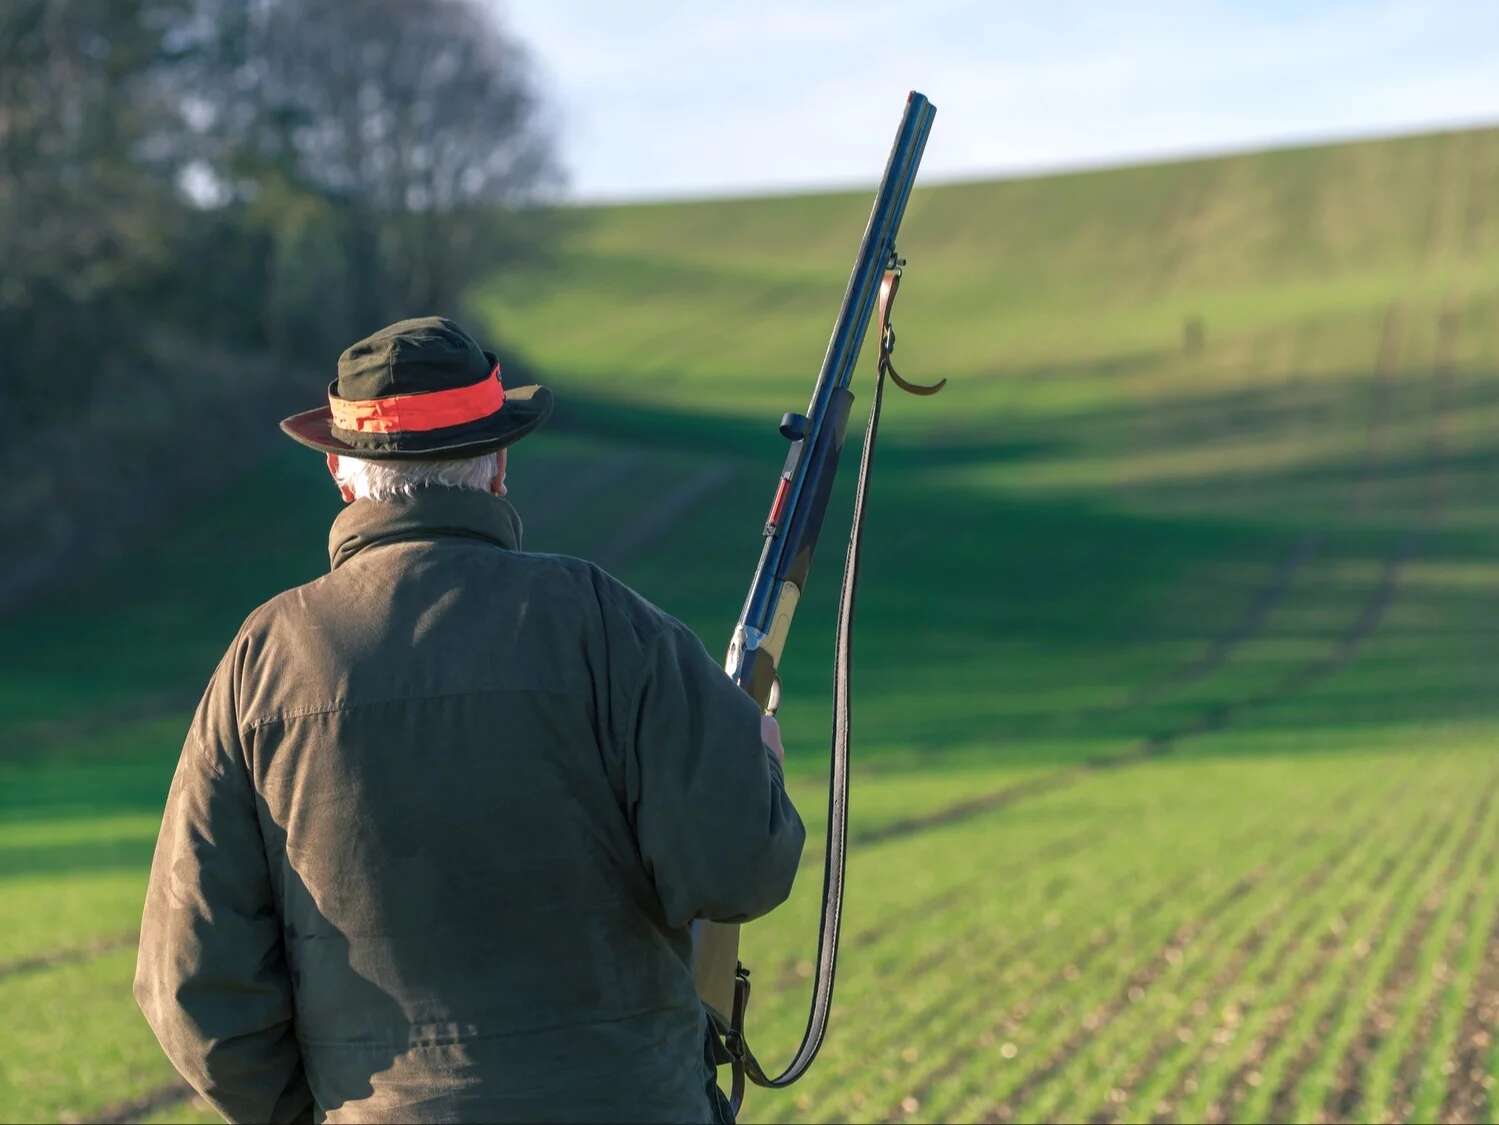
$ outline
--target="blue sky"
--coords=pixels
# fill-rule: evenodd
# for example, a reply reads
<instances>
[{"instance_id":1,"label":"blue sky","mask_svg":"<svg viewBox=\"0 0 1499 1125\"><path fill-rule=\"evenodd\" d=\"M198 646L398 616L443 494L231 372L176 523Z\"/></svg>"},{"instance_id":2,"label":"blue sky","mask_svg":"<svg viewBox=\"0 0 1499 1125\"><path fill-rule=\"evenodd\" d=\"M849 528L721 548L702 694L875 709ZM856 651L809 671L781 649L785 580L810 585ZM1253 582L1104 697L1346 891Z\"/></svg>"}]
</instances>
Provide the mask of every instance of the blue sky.
<instances>
[{"instance_id":1,"label":"blue sky","mask_svg":"<svg viewBox=\"0 0 1499 1125\"><path fill-rule=\"evenodd\" d=\"M750 193L873 182L880 172L907 89L921 89L939 108L922 172L925 181L999 175L1499 120L1499 1L1453 0L1427 4L1318 2L1091 4L1041 0L1022 4L953 0L752 0L733 4L714 0L490 0L511 29L529 44L557 124L572 197L586 200Z\"/></svg>"}]
</instances>

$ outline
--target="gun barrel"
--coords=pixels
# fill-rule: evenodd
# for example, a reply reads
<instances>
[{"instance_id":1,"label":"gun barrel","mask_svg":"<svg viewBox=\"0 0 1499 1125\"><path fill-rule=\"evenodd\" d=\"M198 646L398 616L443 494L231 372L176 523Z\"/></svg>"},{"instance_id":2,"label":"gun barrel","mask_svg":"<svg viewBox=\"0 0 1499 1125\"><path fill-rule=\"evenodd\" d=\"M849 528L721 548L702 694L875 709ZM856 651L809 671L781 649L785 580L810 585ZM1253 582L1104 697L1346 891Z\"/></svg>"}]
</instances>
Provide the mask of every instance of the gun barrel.
<instances>
[{"instance_id":1,"label":"gun barrel","mask_svg":"<svg viewBox=\"0 0 1499 1125\"><path fill-rule=\"evenodd\" d=\"M922 94L911 91L904 111L828 346L807 415L814 420L821 416L834 388L848 386L875 303L879 282L895 247L895 240L918 170L936 109Z\"/></svg>"},{"instance_id":2,"label":"gun barrel","mask_svg":"<svg viewBox=\"0 0 1499 1125\"><path fill-rule=\"evenodd\" d=\"M910 92L837 317L807 411L805 446L814 455L800 457L787 485L784 506L789 515L783 534L768 535L739 620L746 629L769 633L782 585L794 563L808 563L822 520L822 511L811 511L803 501L804 496L820 507L826 503L827 485L814 479L820 471L836 470L836 454L829 456L824 451L841 447L847 410L834 409L852 378L874 308L880 280L895 251L895 240L918 170L936 109L923 94ZM796 576L799 587L804 573Z\"/></svg>"}]
</instances>

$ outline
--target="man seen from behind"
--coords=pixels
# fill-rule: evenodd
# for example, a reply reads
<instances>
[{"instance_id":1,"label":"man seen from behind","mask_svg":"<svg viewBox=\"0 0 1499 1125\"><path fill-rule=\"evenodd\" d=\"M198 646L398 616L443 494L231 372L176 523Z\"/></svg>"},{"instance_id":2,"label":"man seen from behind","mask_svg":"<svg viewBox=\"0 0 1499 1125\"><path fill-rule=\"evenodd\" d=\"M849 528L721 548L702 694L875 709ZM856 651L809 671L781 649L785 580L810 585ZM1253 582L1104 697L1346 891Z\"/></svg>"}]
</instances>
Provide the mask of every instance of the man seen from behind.
<instances>
[{"instance_id":1,"label":"man seen from behind","mask_svg":"<svg viewBox=\"0 0 1499 1125\"><path fill-rule=\"evenodd\" d=\"M434 317L398 322L344 351L326 405L285 420L284 430L325 455L347 505L332 525L329 574L275 597L247 618L203 694L172 782L145 905L135 995L169 1057L188 1082L230 1121L725 1121L706 1047L707 1020L691 979L691 922L751 920L786 899L802 852L804 828L784 789L779 732L681 624L587 561L522 551L520 518L504 497L508 446L546 421L553 399L544 386L503 387L498 362L452 322Z\"/></svg>"}]
</instances>

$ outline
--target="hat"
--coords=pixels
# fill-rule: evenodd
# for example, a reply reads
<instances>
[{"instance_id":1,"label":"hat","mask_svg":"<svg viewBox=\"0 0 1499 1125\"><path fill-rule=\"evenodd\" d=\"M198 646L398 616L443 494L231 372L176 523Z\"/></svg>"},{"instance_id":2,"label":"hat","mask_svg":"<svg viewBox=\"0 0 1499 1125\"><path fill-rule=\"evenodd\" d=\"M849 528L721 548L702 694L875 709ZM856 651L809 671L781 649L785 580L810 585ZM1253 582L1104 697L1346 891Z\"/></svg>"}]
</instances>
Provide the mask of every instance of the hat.
<instances>
[{"instance_id":1,"label":"hat","mask_svg":"<svg viewBox=\"0 0 1499 1125\"><path fill-rule=\"evenodd\" d=\"M499 360L449 319L433 316L398 321L351 346L339 356L336 380L328 386L328 404L285 418L279 425L291 438L312 449L373 460L456 459L498 450L526 435L545 421L554 406L551 392L541 384L507 388L501 384Z\"/></svg>"}]
</instances>

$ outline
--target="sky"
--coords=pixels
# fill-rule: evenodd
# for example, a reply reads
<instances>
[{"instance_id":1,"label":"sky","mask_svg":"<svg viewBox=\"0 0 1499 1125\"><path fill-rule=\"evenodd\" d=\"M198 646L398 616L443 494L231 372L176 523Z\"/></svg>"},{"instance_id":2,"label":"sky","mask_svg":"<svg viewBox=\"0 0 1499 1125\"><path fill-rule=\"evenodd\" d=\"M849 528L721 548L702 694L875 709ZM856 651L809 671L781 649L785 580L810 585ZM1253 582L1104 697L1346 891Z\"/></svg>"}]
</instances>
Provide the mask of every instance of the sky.
<instances>
[{"instance_id":1,"label":"sky","mask_svg":"<svg viewBox=\"0 0 1499 1125\"><path fill-rule=\"evenodd\" d=\"M584 201L750 194L873 184L880 174L908 89L920 89L938 109L922 168L923 182L973 179L1499 121L1499 1L1443 0L1427 4L1306 1L1117 3L839 0L489 0L508 29L530 46L537 79L557 129L570 198Z\"/></svg>"}]
</instances>

